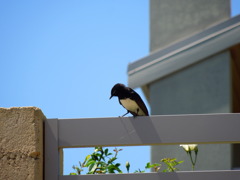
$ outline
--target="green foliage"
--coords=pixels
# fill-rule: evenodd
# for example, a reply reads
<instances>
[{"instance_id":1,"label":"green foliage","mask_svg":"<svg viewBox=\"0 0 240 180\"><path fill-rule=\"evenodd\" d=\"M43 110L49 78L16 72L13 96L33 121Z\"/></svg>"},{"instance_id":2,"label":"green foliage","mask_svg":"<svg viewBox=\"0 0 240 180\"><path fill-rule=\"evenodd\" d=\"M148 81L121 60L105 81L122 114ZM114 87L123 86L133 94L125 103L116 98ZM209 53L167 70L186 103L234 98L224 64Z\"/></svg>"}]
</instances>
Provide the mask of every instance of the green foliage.
<instances>
[{"instance_id":1,"label":"green foliage","mask_svg":"<svg viewBox=\"0 0 240 180\"><path fill-rule=\"evenodd\" d=\"M165 158L160 161L163 162L165 165L166 163L167 169L164 169L163 172L174 172L178 170L178 169L174 167L184 162L182 161L177 162L176 159L177 158Z\"/></svg>"},{"instance_id":2,"label":"green foliage","mask_svg":"<svg viewBox=\"0 0 240 180\"><path fill-rule=\"evenodd\" d=\"M178 163L178 160L177 162L175 158L171 159L173 158L165 158L160 161L165 164L168 167L165 169L161 171L164 172L174 172L178 170L175 166L177 166L179 164L183 163L183 161L179 161ZM145 169L150 169L152 168L154 172L159 172L162 166L162 164L158 163L150 164L150 162L148 162L145 167Z\"/></svg>"},{"instance_id":3,"label":"green foliage","mask_svg":"<svg viewBox=\"0 0 240 180\"><path fill-rule=\"evenodd\" d=\"M149 163L151 162L148 162L145 167L147 169L151 169L152 167L154 172L158 172L160 170L161 166L162 165L157 163L151 164Z\"/></svg>"},{"instance_id":4,"label":"green foliage","mask_svg":"<svg viewBox=\"0 0 240 180\"><path fill-rule=\"evenodd\" d=\"M109 153L109 151L110 150L106 149L104 151L102 147L95 147L95 149L93 153L87 156L86 157L83 163L79 162L79 167L77 166L73 166L73 168L75 171L75 173L70 173L70 175L80 175L83 170L83 168L87 168L88 170L87 174L99 174L114 173L119 172L117 173L122 173L121 169L118 167L120 167L120 163L116 163L118 152L123 150L115 148L113 151L114 151L114 156L113 153Z\"/></svg>"},{"instance_id":5,"label":"green foliage","mask_svg":"<svg viewBox=\"0 0 240 180\"><path fill-rule=\"evenodd\" d=\"M107 148L105 150L101 147L95 147L94 152L91 154L86 156L84 161L83 162L79 162L79 166L75 166L71 167L76 171L69 174L72 175L81 175L81 174L85 167L88 171L87 174L96 174L117 173L122 173L122 171L120 168L121 164L116 162L118 154L123 149L119 149L115 148L112 153L108 151L110 150ZM176 166L184 161L176 161L176 159L166 158L165 158L160 161L168 167L161 172L173 172L179 170L174 166ZM158 163L150 164L152 163L148 162L145 167L145 170L137 169L139 170L134 171L134 173L143 173L148 169L153 169L154 172L159 172L162 166L162 164ZM127 161L125 165L127 171L129 174L130 168L130 163Z\"/></svg>"},{"instance_id":6,"label":"green foliage","mask_svg":"<svg viewBox=\"0 0 240 180\"><path fill-rule=\"evenodd\" d=\"M142 170L138 169L139 170L135 170L134 173L144 173L145 171L146 170Z\"/></svg>"}]
</instances>

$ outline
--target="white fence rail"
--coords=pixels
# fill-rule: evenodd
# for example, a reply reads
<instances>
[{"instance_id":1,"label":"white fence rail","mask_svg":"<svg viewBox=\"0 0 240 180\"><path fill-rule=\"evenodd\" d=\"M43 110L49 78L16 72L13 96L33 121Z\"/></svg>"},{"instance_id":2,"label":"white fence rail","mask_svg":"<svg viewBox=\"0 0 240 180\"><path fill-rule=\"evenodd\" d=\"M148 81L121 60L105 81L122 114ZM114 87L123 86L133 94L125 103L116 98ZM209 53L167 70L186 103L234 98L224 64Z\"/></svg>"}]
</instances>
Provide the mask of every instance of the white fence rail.
<instances>
[{"instance_id":1,"label":"white fence rail","mask_svg":"<svg viewBox=\"0 0 240 180\"><path fill-rule=\"evenodd\" d=\"M113 146L155 145L172 144L182 144L221 143L240 143L240 114L236 113L237 114L212 114L190 115L167 115L131 118L133 117L96 118L74 119L48 119L45 123L45 179L48 180L96 180L121 180L119 179L130 180L141 179L155 180L159 179L164 180L188 180L193 179L198 180L202 179L206 180L215 179L221 180L228 179L234 180L232 179L240 180L240 171L217 171L187 172L165 173L150 173L128 174L87 175L73 176L65 176L61 175L62 167L62 163L60 159L61 148L78 147Z\"/></svg>"}]
</instances>

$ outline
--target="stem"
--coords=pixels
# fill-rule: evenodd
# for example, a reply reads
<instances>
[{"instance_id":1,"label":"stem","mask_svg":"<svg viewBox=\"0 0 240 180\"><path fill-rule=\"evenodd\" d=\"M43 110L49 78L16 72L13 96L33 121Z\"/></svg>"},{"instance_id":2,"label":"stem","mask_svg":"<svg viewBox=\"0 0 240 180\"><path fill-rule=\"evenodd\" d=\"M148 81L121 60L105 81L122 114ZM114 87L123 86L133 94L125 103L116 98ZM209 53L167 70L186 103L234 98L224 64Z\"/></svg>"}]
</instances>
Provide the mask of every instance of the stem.
<instances>
[{"instance_id":1,"label":"stem","mask_svg":"<svg viewBox=\"0 0 240 180\"><path fill-rule=\"evenodd\" d=\"M195 162L193 162L191 151L190 150L189 154L192 165L192 171L194 171L196 160L196 156L195 158Z\"/></svg>"},{"instance_id":2,"label":"stem","mask_svg":"<svg viewBox=\"0 0 240 180\"><path fill-rule=\"evenodd\" d=\"M195 151L195 159L194 166L196 164L197 158L197 153L199 152Z\"/></svg>"},{"instance_id":3,"label":"stem","mask_svg":"<svg viewBox=\"0 0 240 180\"><path fill-rule=\"evenodd\" d=\"M99 162L100 162L103 157L104 153L103 148L102 150L102 146L100 151L101 153L101 155L98 161ZM94 174L95 174L97 170L99 167L98 168L99 164L98 162L98 164L93 173Z\"/></svg>"},{"instance_id":4,"label":"stem","mask_svg":"<svg viewBox=\"0 0 240 180\"><path fill-rule=\"evenodd\" d=\"M175 168L171 166L173 165L168 166L170 167L170 172L174 172L175 170L173 169Z\"/></svg>"},{"instance_id":5,"label":"stem","mask_svg":"<svg viewBox=\"0 0 240 180\"><path fill-rule=\"evenodd\" d=\"M116 158L118 154L118 150L116 149L114 158L115 157Z\"/></svg>"}]
</instances>

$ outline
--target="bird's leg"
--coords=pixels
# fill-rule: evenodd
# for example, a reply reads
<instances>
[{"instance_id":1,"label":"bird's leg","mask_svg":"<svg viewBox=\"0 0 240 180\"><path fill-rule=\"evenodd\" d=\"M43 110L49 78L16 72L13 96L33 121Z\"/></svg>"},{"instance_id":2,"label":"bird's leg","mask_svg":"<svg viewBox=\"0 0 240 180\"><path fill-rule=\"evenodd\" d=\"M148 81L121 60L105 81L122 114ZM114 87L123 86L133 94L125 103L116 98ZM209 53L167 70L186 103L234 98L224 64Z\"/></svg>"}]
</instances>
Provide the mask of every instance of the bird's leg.
<instances>
[{"instance_id":1,"label":"bird's leg","mask_svg":"<svg viewBox=\"0 0 240 180\"><path fill-rule=\"evenodd\" d=\"M137 108L137 115L138 117L139 109L139 108Z\"/></svg>"},{"instance_id":2,"label":"bird's leg","mask_svg":"<svg viewBox=\"0 0 240 180\"><path fill-rule=\"evenodd\" d=\"M126 111L128 112L121 116L123 117L129 113L129 111Z\"/></svg>"}]
</instances>

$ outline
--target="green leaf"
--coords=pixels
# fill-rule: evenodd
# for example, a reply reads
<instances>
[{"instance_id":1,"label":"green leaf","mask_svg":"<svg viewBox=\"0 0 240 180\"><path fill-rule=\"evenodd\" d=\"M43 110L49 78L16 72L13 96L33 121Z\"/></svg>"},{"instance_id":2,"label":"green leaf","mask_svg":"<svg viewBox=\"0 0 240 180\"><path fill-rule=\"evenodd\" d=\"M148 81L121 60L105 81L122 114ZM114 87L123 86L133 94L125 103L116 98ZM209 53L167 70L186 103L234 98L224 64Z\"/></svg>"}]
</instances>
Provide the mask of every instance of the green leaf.
<instances>
[{"instance_id":1,"label":"green leaf","mask_svg":"<svg viewBox=\"0 0 240 180\"><path fill-rule=\"evenodd\" d=\"M108 156L108 150L109 152L108 147L107 150L106 148L104 152L105 156Z\"/></svg>"},{"instance_id":2,"label":"green leaf","mask_svg":"<svg viewBox=\"0 0 240 180\"><path fill-rule=\"evenodd\" d=\"M88 171L91 172L92 172L93 166L96 164L90 164L88 167Z\"/></svg>"},{"instance_id":3,"label":"green leaf","mask_svg":"<svg viewBox=\"0 0 240 180\"><path fill-rule=\"evenodd\" d=\"M147 169L152 168L149 166L151 166L150 162L148 162L145 167Z\"/></svg>"},{"instance_id":4,"label":"green leaf","mask_svg":"<svg viewBox=\"0 0 240 180\"><path fill-rule=\"evenodd\" d=\"M151 162L148 162L145 167L147 169L154 168L160 166L162 165L157 163L151 164L149 163Z\"/></svg>"},{"instance_id":5,"label":"green leaf","mask_svg":"<svg viewBox=\"0 0 240 180\"><path fill-rule=\"evenodd\" d=\"M90 172L94 173L97 167L97 163L90 165L89 170Z\"/></svg>"},{"instance_id":6,"label":"green leaf","mask_svg":"<svg viewBox=\"0 0 240 180\"><path fill-rule=\"evenodd\" d=\"M78 175L75 173L71 173L68 175Z\"/></svg>"},{"instance_id":7,"label":"green leaf","mask_svg":"<svg viewBox=\"0 0 240 180\"><path fill-rule=\"evenodd\" d=\"M114 157L108 160L108 164L110 164L114 162L114 161L118 158Z\"/></svg>"},{"instance_id":8,"label":"green leaf","mask_svg":"<svg viewBox=\"0 0 240 180\"><path fill-rule=\"evenodd\" d=\"M85 157L85 161L87 161L91 156L92 155L88 155Z\"/></svg>"},{"instance_id":9,"label":"green leaf","mask_svg":"<svg viewBox=\"0 0 240 180\"><path fill-rule=\"evenodd\" d=\"M98 159L96 155L94 154L92 154L91 156L91 160L92 159L96 161Z\"/></svg>"},{"instance_id":10,"label":"green leaf","mask_svg":"<svg viewBox=\"0 0 240 180\"><path fill-rule=\"evenodd\" d=\"M178 164L180 164L184 162L185 161L179 161Z\"/></svg>"},{"instance_id":11,"label":"green leaf","mask_svg":"<svg viewBox=\"0 0 240 180\"><path fill-rule=\"evenodd\" d=\"M119 163L116 163L115 166L118 167L122 164Z\"/></svg>"},{"instance_id":12,"label":"green leaf","mask_svg":"<svg viewBox=\"0 0 240 180\"><path fill-rule=\"evenodd\" d=\"M96 163L96 161L91 159L86 163L85 167L88 167L89 169L89 166L94 166L92 165Z\"/></svg>"},{"instance_id":13,"label":"green leaf","mask_svg":"<svg viewBox=\"0 0 240 180\"><path fill-rule=\"evenodd\" d=\"M122 173L122 172L119 167L116 167L116 170L119 172L117 173Z\"/></svg>"},{"instance_id":14,"label":"green leaf","mask_svg":"<svg viewBox=\"0 0 240 180\"><path fill-rule=\"evenodd\" d=\"M117 172L121 173L123 172L119 169L120 163L118 163L114 165L112 164L107 167L108 168L108 172L111 173L115 173L116 170Z\"/></svg>"},{"instance_id":15,"label":"green leaf","mask_svg":"<svg viewBox=\"0 0 240 180\"><path fill-rule=\"evenodd\" d=\"M85 167L86 162L90 159L91 155L87 155L85 158L84 162L81 164L80 160L79 162L81 168L82 166L82 168Z\"/></svg>"},{"instance_id":16,"label":"green leaf","mask_svg":"<svg viewBox=\"0 0 240 180\"><path fill-rule=\"evenodd\" d=\"M115 167L114 165L109 165L108 168L108 172L110 173L114 173Z\"/></svg>"}]
</instances>

